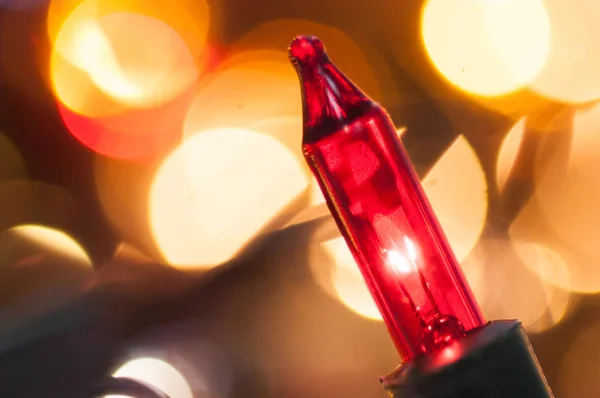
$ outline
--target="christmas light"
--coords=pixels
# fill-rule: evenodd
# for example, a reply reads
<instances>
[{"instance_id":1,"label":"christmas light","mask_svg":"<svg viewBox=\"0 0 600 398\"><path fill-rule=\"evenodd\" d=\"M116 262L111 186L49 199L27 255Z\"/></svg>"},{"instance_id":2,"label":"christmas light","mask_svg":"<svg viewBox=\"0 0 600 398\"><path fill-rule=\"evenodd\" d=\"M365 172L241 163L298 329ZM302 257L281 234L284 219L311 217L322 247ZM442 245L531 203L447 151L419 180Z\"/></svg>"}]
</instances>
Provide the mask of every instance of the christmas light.
<instances>
[{"instance_id":1,"label":"christmas light","mask_svg":"<svg viewBox=\"0 0 600 398\"><path fill-rule=\"evenodd\" d=\"M518 321L498 321L486 323L419 181L418 177L397 135L394 125L386 111L362 92L330 61L321 42L316 37L298 36L290 43L289 56L300 78L303 101L303 153L323 192L328 206L361 271L367 285L382 315L397 349L405 363L381 380L394 398L462 398L466 397L491 398L548 398L552 395L523 328Z\"/></svg>"},{"instance_id":2,"label":"christmas light","mask_svg":"<svg viewBox=\"0 0 600 398\"><path fill-rule=\"evenodd\" d=\"M367 97L331 63L320 41L313 37L301 37L292 41L290 55L301 78L304 103L303 152L324 193L329 207L362 273L402 358L408 360L422 353L442 348L471 329L482 326L485 322L432 209L424 193L417 175L399 139L394 125L384 109Z\"/></svg>"}]
</instances>

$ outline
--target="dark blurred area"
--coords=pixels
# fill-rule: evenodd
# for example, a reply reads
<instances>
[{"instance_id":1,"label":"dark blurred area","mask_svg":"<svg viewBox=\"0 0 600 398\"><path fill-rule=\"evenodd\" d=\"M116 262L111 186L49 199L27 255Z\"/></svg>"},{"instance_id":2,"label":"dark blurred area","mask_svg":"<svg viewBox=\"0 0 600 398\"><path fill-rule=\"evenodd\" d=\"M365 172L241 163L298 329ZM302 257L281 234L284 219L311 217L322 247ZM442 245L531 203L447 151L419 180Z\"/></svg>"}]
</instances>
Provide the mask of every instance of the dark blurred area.
<instances>
[{"instance_id":1,"label":"dark blurred area","mask_svg":"<svg viewBox=\"0 0 600 398\"><path fill-rule=\"evenodd\" d=\"M159 391L172 398L299 397L383 397L378 378L398 366L398 357L349 252L331 220L320 191L301 157L302 111L298 79L287 59L287 45L296 34L319 35L336 64L390 113L457 256L488 319L521 319L557 397L592 398L600 395L600 244L600 106L600 33L597 29L600 5L584 0L454 0L402 1L148 0L0 0L0 397L46 397L123 396L134 379L146 386L137 396ZM112 376L123 379L123 390L103 389Z\"/></svg>"}]
</instances>

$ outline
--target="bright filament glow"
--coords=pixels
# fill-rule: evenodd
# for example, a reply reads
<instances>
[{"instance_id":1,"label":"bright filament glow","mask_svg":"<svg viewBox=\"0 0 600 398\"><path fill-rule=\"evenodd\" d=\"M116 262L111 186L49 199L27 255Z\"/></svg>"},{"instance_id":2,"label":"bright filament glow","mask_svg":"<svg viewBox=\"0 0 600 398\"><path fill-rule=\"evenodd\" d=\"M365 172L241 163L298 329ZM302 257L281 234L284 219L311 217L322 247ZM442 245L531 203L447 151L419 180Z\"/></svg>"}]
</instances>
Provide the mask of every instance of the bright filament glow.
<instances>
[{"instance_id":1,"label":"bright filament glow","mask_svg":"<svg viewBox=\"0 0 600 398\"><path fill-rule=\"evenodd\" d=\"M290 56L300 77L303 96L303 153L325 196L329 208L357 263L401 356L408 360L422 353L441 349L455 339L463 337L465 332L484 324L484 320L447 241L426 197L422 187L389 117L382 108L370 100L331 63L320 41L314 37L298 37L291 43Z\"/></svg>"},{"instance_id":2,"label":"bright filament glow","mask_svg":"<svg viewBox=\"0 0 600 398\"><path fill-rule=\"evenodd\" d=\"M383 250L387 255L387 261L391 267L393 271L395 271L404 274L408 274L412 272L417 272L416 266L410 264L402 254L395 250Z\"/></svg>"}]
</instances>

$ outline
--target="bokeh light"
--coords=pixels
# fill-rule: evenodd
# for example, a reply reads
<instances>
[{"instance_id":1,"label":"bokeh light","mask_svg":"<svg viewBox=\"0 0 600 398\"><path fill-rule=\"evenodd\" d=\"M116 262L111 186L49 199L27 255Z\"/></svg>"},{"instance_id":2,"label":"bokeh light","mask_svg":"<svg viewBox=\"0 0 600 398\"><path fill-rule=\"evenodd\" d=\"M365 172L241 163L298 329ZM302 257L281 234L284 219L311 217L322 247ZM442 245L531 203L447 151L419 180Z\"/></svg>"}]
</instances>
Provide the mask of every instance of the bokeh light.
<instances>
[{"instance_id":1,"label":"bokeh light","mask_svg":"<svg viewBox=\"0 0 600 398\"><path fill-rule=\"evenodd\" d=\"M57 57L61 57L87 76L94 85L106 95L122 104L139 107L148 107L169 101L190 86L197 78L198 71L191 54L185 44L176 31L160 20L137 14L124 12L110 14L103 16L94 15L98 4L83 2L65 21L54 43L53 72L54 87L61 102L74 111L87 115L94 115L94 109L87 110L86 107L96 107L87 95L90 89L65 82L70 76L61 75L57 67ZM151 46L147 40L152 37Z\"/></svg>"},{"instance_id":2,"label":"bokeh light","mask_svg":"<svg viewBox=\"0 0 600 398\"><path fill-rule=\"evenodd\" d=\"M183 319L178 319L163 325L158 325L138 335L130 341L123 356L118 362L119 369L112 373L118 377L131 377L162 390L170 396L187 396L182 394L191 390L192 397L229 398L236 385L236 374L237 364L232 361L228 347L223 347L213 339L208 331L213 325L208 325L205 320L197 317L187 317ZM161 373L165 365L173 369L167 369L164 377L159 374L158 379L164 380L153 380L155 371ZM180 376L172 377L174 368Z\"/></svg>"},{"instance_id":3,"label":"bokeh light","mask_svg":"<svg viewBox=\"0 0 600 398\"><path fill-rule=\"evenodd\" d=\"M55 251L64 256L69 257L84 264L92 265L88 255L83 249L72 237L61 231L51 228L39 225L22 225L11 228L9 231L22 238L39 247L43 250L51 251Z\"/></svg>"},{"instance_id":4,"label":"bokeh light","mask_svg":"<svg viewBox=\"0 0 600 398\"><path fill-rule=\"evenodd\" d=\"M582 103L600 99L600 81L599 77L600 63L600 28L597 23L600 13L600 8L595 0L578 0L576 6L569 0L545 0L545 4L549 16L552 38L547 61L531 86L534 91L550 99L570 103Z\"/></svg>"},{"instance_id":5,"label":"bokeh light","mask_svg":"<svg viewBox=\"0 0 600 398\"><path fill-rule=\"evenodd\" d=\"M568 272L565 260L548 248L527 242L503 239L488 239L482 241L465 261L464 266L468 278L477 300L488 319L518 319L529 332L539 332L551 327L560 321L566 313L569 303L570 293L547 283L539 274L543 270L548 269L561 270L564 278L568 279ZM469 272L475 268L479 268L474 278Z\"/></svg>"},{"instance_id":6,"label":"bokeh light","mask_svg":"<svg viewBox=\"0 0 600 398\"><path fill-rule=\"evenodd\" d=\"M63 231L43 225L27 224L21 224L0 232L0 257L2 261L0 269L0 307L4 307L9 303L41 292L49 288L74 286L87 280L92 275L93 270L90 258L80 244L69 235Z\"/></svg>"},{"instance_id":7,"label":"bokeh light","mask_svg":"<svg viewBox=\"0 0 600 398\"><path fill-rule=\"evenodd\" d=\"M205 49L210 19L209 5L204 0L182 0L175 2L166 2L159 0L153 0L137 1L133 0L119 1L87 0L52 0L48 8L47 19L48 36L51 43L55 43L59 34L66 20L74 15L80 16L82 22L91 21L96 21L105 16L117 13L129 13L144 16L162 21L177 32L178 36L182 38L191 54L196 59Z\"/></svg>"},{"instance_id":8,"label":"bokeh light","mask_svg":"<svg viewBox=\"0 0 600 398\"><path fill-rule=\"evenodd\" d=\"M185 377L174 366L163 360L157 358L143 357L134 359L124 364L112 374L113 376L120 377L129 378L140 381L155 387L162 391L171 398L193 398L193 394L189 384ZM104 398L124 398L123 396L111 395Z\"/></svg>"},{"instance_id":9,"label":"bokeh light","mask_svg":"<svg viewBox=\"0 0 600 398\"><path fill-rule=\"evenodd\" d=\"M484 227L487 213L487 186L484 174L478 159L465 137L461 136L456 139L423 180L423 186L457 257L460 262L470 253L478 241ZM360 315L370 319L382 320L380 315L368 291L357 266L342 237L325 239L320 245L324 255L318 256L314 249L310 261L311 269L318 284L328 293L339 300L350 309ZM328 236L326 231L323 236Z\"/></svg>"},{"instance_id":10,"label":"bokeh light","mask_svg":"<svg viewBox=\"0 0 600 398\"><path fill-rule=\"evenodd\" d=\"M59 110L66 126L75 137L92 150L111 157L135 159L171 149L182 137L181 125L199 78L198 52L204 49L207 15L197 21L200 39L185 40L189 31L180 29L180 19L172 20L173 15L180 15L184 22L189 16L181 16L189 2L185 1L174 7L170 3L136 2L100 2L96 0L88 0L80 3L59 1L53 2L49 10L49 25L53 46L50 62L51 83L59 103ZM204 14L209 11L204 3Z\"/></svg>"},{"instance_id":11,"label":"bokeh light","mask_svg":"<svg viewBox=\"0 0 600 398\"><path fill-rule=\"evenodd\" d=\"M550 24L544 4L541 0L504 0L500 1L478 0L429 0L424 6L422 14L422 35L426 50L433 63L444 77L455 85L468 92L484 96L497 96L513 92L527 85L536 75L543 66L548 55L550 44Z\"/></svg>"},{"instance_id":12,"label":"bokeh light","mask_svg":"<svg viewBox=\"0 0 600 398\"><path fill-rule=\"evenodd\" d=\"M297 159L279 142L265 135L248 130L229 128L204 131L190 138L167 158L155 176L150 195L150 220L154 237L157 245L169 263L184 267L209 267L225 262L237 253L257 234L265 230L269 223L307 188L308 179Z\"/></svg>"}]
</instances>

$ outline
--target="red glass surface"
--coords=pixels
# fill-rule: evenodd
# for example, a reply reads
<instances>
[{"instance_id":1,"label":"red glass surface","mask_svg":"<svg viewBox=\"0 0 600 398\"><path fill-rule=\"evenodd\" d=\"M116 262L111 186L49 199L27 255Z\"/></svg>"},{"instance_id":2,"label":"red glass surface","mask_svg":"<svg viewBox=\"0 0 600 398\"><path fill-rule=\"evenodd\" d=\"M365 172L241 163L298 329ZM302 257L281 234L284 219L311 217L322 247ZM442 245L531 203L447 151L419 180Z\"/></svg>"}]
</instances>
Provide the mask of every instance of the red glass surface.
<instances>
[{"instance_id":1,"label":"red glass surface","mask_svg":"<svg viewBox=\"0 0 600 398\"><path fill-rule=\"evenodd\" d=\"M386 111L364 94L331 63L320 41L316 37L299 36L290 44L290 58L295 66L301 81L304 119L303 150L307 162L315 175L326 198L329 208L357 263L402 358L407 361L420 354L438 350L464 335L466 331L482 325L485 321L426 196L410 160L399 139L395 128Z\"/></svg>"}]
</instances>

